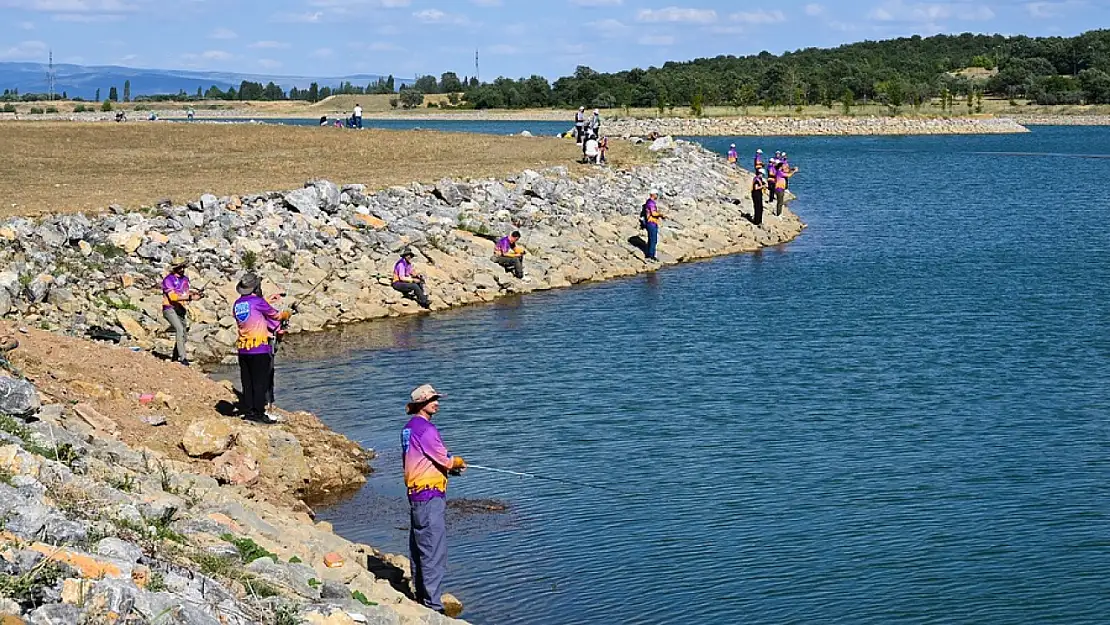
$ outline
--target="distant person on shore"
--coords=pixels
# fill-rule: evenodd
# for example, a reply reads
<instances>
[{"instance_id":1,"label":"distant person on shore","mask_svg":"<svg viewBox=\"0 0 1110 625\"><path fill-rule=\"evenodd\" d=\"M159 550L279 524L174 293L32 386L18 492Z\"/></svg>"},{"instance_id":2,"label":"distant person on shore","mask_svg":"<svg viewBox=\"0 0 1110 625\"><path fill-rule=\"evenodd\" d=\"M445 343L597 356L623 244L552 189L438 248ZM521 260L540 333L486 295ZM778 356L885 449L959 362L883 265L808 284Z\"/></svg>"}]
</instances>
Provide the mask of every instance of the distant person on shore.
<instances>
[{"instance_id":1,"label":"distant person on shore","mask_svg":"<svg viewBox=\"0 0 1110 625\"><path fill-rule=\"evenodd\" d=\"M354 127L361 130L363 127L363 110L360 104L357 102L354 108L352 118L353 116Z\"/></svg>"},{"instance_id":2,"label":"distant person on shore","mask_svg":"<svg viewBox=\"0 0 1110 625\"><path fill-rule=\"evenodd\" d=\"M775 215L780 217L784 203L784 199L788 184L788 179L794 175L798 170L797 168L792 169L788 166L780 163L776 169L775 186L775 196L776 200Z\"/></svg>"},{"instance_id":3,"label":"distant person on shore","mask_svg":"<svg viewBox=\"0 0 1110 625\"><path fill-rule=\"evenodd\" d=\"M412 295L420 306L427 310L430 306L430 301L425 290L425 279L423 275L416 273L411 261L415 257L415 253L411 248L407 248L402 251L400 259L394 265L393 273L392 288L405 295Z\"/></svg>"},{"instance_id":4,"label":"distant person on shore","mask_svg":"<svg viewBox=\"0 0 1110 625\"><path fill-rule=\"evenodd\" d=\"M762 149L757 149L755 155L753 159L753 169L759 169L764 166L763 153Z\"/></svg>"},{"instance_id":5,"label":"distant person on shore","mask_svg":"<svg viewBox=\"0 0 1110 625\"><path fill-rule=\"evenodd\" d=\"M501 238L496 245L495 252L494 261L508 271L511 271L516 278L524 280L523 258L527 251L519 243L521 236L520 231L514 231L507 236Z\"/></svg>"},{"instance_id":6,"label":"distant person on shore","mask_svg":"<svg viewBox=\"0 0 1110 625\"><path fill-rule=\"evenodd\" d=\"M608 137L606 136L600 140L598 147L599 151L599 164L607 164L608 141Z\"/></svg>"},{"instance_id":7,"label":"distant person on shore","mask_svg":"<svg viewBox=\"0 0 1110 625\"><path fill-rule=\"evenodd\" d=\"M731 144L729 150L727 154L727 162L731 165L736 165L738 160L738 155L735 144Z\"/></svg>"},{"instance_id":8,"label":"distant person on shore","mask_svg":"<svg viewBox=\"0 0 1110 625\"><path fill-rule=\"evenodd\" d=\"M641 227L647 231L648 240L645 256L646 260L654 262L658 262L657 255L657 249L659 228L661 221L665 217L659 209L657 204L658 196L658 191L652 189L649 194L649 198L644 204L641 211Z\"/></svg>"},{"instance_id":9,"label":"distant person on shore","mask_svg":"<svg viewBox=\"0 0 1110 625\"><path fill-rule=\"evenodd\" d=\"M273 334L290 315L289 311L278 311L262 295L261 279L255 273L246 273L235 287L240 296L233 305L233 313L238 329L238 338L236 345L241 376L243 405L243 413L246 419L264 423L271 423L277 421L266 413L267 403L273 392L273 351L272 342Z\"/></svg>"},{"instance_id":10,"label":"distant person on shore","mask_svg":"<svg viewBox=\"0 0 1110 625\"><path fill-rule=\"evenodd\" d=\"M115 121L117 122L121 122L126 121L126 113L123 111L118 111L115 115Z\"/></svg>"},{"instance_id":11,"label":"distant person on shore","mask_svg":"<svg viewBox=\"0 0 1110 625\"><path fill-rule=\"evenodd\" d=\"M779 161L778 167L787 171L790 172L791 170L790 164L786 152L782 152ZM789 175L786 181L786 188L789 189Z\"/></svg>"},{"instance_id":12,"label":"distant person on shore","mask_svg":"<svg viewBox=\"0 0 1110 625\"><path fill-rule=\"evenodd\" d=\"M194 109L190 107L187 111L187 120L189 121L193 121L195 117L195 113Z\"/></svg>"},{"instance_id":13,"label":"distant person on shore","mask_svg":"<svg viewBox=\"0 0 1110 625\"><path fill-rule=\"evenodd\" d=\"M777 178L777 159L774 157L768 158L766 179L767 183L768 202L773 202L775 198L775 182Z\"/></svg>"},{"instance_id":14,"label":"distant person on shore","mask_svg":"<svg viewBox=\"0 0 1110 625\"><path fill-rule=\"evenodd\" d=\"M186 343L188 319L186 303L200 298L203 294L191 292L190 281L185 272L189 261L183 257L176 257L172 259L169 273L165 276L161 284L163 295L162 312L164 317L173 329L175 333L175 345L171 358L174 361L186 366L190 364L187 356Z\"/></svg>"},{"instance_id":15,"label":"distant person on shore","mask_svg":"<svg viewBox=\"0 0 1110 625\"><path fill-rule=\"evenodd\" d=\"M592 135L596 138L600 136L600 128L601 124L600 117L600 113L599 109L595 108L591 119L589 123L589 127Z\"/></svg>"},{"instance_id":16,"label":"distant person on shore","mask_svg":"<svg viewBox=\"0 0 1110 625\"><path fill-rule=\"evenodd\" d=\"M590 130L590 134L584 146L584 159L587 163L594 164L600 164L600 145L594 134Z\"/></svg>"},{"instance_id":17,"label":"distant person on shore","mask_svg":"<svg viewBox=\"0 0 1110 625\"><path fill-rule=\"evenodd\" d=\"M585 139L585 130L586 126L585 109L584 105L580 107L575 117L575 134L576 142L580 144L584 143Z\"/></svg>"},{"instance_id":18,"label":"distant person on shore","mask_svg":"<svg viewBox=\"0 0 1110 625\"><path fill-rule=\"evenodd\" d=\"M319 126L324 127L328 126L329 125L329 121L327 115L322 115L319 121Z\"/></svg>"},{"instance_id":19,"label":"distant person on shore","mask_svg":"<svg viewBox=\"0 0 1110 625\"><path fill-rule=\"evenodd\" d=\"M448 475L461 475L468 466L462 457L453 455L448 451L432 419L438 412L441 395L429 383L412 390L406 411L410 418L401 432L401 447L404 479L410 506L409 544L415 601L442 614L444 608L441 599L444 580L447 572L447 536L445 518Z\"/></svg>"},{"instance_id":20,"label":"distant person on shore","mask_svg":"<svg viewBox=\"0 0 1110 625\"><path fill-rule=\"evenodd\" d=\"M761 225L762 221L763 209L764 192L767 183L764 177L762 168L756 168L755 173L752 179L750 193L753 204L753 217L752 222L756 225Z\"/></svg>"}]
</instances>

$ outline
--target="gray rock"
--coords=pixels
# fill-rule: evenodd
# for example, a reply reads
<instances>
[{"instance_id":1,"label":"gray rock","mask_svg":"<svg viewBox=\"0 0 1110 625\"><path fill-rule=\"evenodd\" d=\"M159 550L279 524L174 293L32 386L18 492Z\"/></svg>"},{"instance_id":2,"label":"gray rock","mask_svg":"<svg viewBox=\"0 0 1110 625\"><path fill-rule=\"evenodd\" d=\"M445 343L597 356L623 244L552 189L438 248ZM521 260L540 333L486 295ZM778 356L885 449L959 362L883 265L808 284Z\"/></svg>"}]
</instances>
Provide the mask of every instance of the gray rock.
<instances>
[{"instance_id":1,"label":"gray rock","mask_svg":"<svg viewBox=\"0 0 1110 625\"><path fill-rule=\"evenodd\" d=\"M101 540L96 547L96 551L98 555L115 559L130 563L136 563L143 555L143 551L141 547L114 537L108 537Z\"/></svg>"},{"instance_id":2,"label":"gray rock","mask_svg":"<svg viewBox=\"0 0 1110 625\"><path fill-rule=\"evenodd\" d=\"M52 277L41 274L31 280L27 288L27 292L31 301L37 303L45 301L48 292L53 281Z\"/></svg>"},{"instance_id":3,"label":"gray rock","mask_svg":"<svg viewBox=\"0 0 1110 625\"><path fill-rule=\"evenodd\" d=\"M444 202L451 206L459 206L465 199L457 184L447 179L439 181L434 190L434 195Z\"/></svg>"},{"instance_id":4,"label":"gray rock","mask_svg":"<svg viewBox=\"0 0 1110 625\"><path fill-rule=\"evenodd\" d=\"M49 290L47 297L47 302L57 307L73 302L75 297L71 289L67 288L61 288L57 287Z\"/></svg>"},{"instance_id":5,"label":"gray rock","mask_svg":"<svg viewBox=\"0 0 1110 625\"><path fill-rule=\"evenodd\" d=\"M308 581L317 577L312 569L303 565L289 565L278 563L267 557L257 559L247 565L247 570L265 580L290 590L301 596L313 599L320 598L320 588L309 585Z\"/></svg>"},{"instance_id":6,"label":"gray rock","mask_svg":"<svg viewBox=\"0 0 1110 625\"><path fill-rule=\"evenodd\" d=\"M675 140L670 136L665 136L654 140L648 149L653 152L658 152L664 150L673 150L676 146Z\"/></svg>"},{"instance_id":7,"label":"gray rock","mask_svg":"<svg viewBox=\"0 0 1110 625\"><path fill-rule=\"evenodd\" d=\"M18 603L8 598L2 598L0 601L0 615L10 615L17 616L22 614L22 610Z\"/></svg>"},{"instance_id":8,"label":"gray rock","mask_svg":"<svg viewBox=\"0 0 1110 625\"><path fill-rule=\"evenodd\" d=\"M201 211L207 212L217 210L219 207L219 200L215 195L209 194L203 194L199 199Z\"/></svg>"},{"instance_id":9,"label":"gray rock","mask_svg":"<svg viewBox=\"0 0 1110 625\"><path fill-rule=\"evenodd\" d=\"M323 582L321 589L321 599L349 599L351 595L351 590L344 584L337 581L328 580Z\"/></svg>"},{"instance_id":10,"label":"gray rock","mask_svg":"<svg viewBox=\"0 0 1110 625\"><path fill-rule=\"evenodd\" d=\"M49 247L59 247L67 242L67 238L62 233L52 226L48 225L43 225L36 230L36 234L41 238L44 244Z\"/></svg>"},{"instance_id":11,"label":"gray rock","mask_svg":"<svg viewBox=\"0 0 1110 625\"><path fill-rule=\"evenodd\" d=\"M19 380L0 374L0 414L15 416L23 416L31 414L38 410L40 406L40 402L37 391L31 383L25 380Z\"/></svg>"},{"instance_id":12,"label":"gray rock","mask_svg":"<svg viewBox=\"0 0 1110 625\"><path fill-rule=\"evenodd\" d=\"M327 180L318 180L311 183L316 190L318 197L318 208L329 214L333 214L338 211L340 204L340 191L337 185Z\"/></svg>"},{"instance_id":13,"label":"gray rock","mask_svg":"<svg viewBox=\"0 0 1110 625\"><path fill-rule=\"evenodd\" d=\"M79 609L72 604L58 603L56 604L44 605L31 612L27 620L32 625L73 625L78 622L79 613Z\"/></svg>"},{"instance_id":14,"label":"gray rock","mask_svg":"<svg viewBox=\"0 0 1110 625\"><path fill-rule=\"evenodd\" d=\"M7 315L12 309L12 299L8 290L4 288L0 288L0 317Z\"/></svg>"},{"instance_id":15,"label":"gray rock","mask_svg":"<svg viewBox=\"0 0 1110 625\"><path fill-rule=\"evenodd\" d=\"M19 575L25 574L39 564L44 557L40 552L28 549L22 549L14 552L9 560Z\"/></svg>"},{"instance_id":16,"label":"gray rock","mask_svg":"<svg viewBox=\"0 0 1110 625\"><path fill-rule=\"evenodd\" d=\"M323 214L318 205L319 201L319 194L315 187L310 186L286 193L283 198L285 203L293 210L309 217L318 218Z\"/></svg>"}]
</instances>

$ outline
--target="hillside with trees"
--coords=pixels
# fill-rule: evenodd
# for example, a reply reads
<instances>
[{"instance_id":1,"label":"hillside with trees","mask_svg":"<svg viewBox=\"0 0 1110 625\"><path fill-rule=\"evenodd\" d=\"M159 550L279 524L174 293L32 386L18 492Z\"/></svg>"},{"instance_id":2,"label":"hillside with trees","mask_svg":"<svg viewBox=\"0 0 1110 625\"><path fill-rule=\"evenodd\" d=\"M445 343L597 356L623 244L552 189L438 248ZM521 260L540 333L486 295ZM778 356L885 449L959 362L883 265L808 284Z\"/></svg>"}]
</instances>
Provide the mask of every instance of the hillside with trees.
<instances>
[{"instance_id":1,"label":"hillside with trees","mask_svg":"<svg viewBox=\"0 0 1110 625\"><path fill-rule=\"evenodd\" d=\"M775 56L766 51L746 57L726 56L667 63L660 67L601 73L580 65L573 75L560 78L552 84L539 75L515 80L501 77L491 83L467 85L465 101L475 108L575 107L581 105L610 108L688 106L697 111L702 106L790 106L817 105L849 107L858 102L879 102L890 106L917 105L940 98L949 102L987 95L1014 100L1019 98L1040 104L1110 104L1110 30L1093 30L1072 38L960 34L860 42L829 49L808 48ZM978 67L990 78L964 75L960 70Z\"/></svg>"}]
</instances>

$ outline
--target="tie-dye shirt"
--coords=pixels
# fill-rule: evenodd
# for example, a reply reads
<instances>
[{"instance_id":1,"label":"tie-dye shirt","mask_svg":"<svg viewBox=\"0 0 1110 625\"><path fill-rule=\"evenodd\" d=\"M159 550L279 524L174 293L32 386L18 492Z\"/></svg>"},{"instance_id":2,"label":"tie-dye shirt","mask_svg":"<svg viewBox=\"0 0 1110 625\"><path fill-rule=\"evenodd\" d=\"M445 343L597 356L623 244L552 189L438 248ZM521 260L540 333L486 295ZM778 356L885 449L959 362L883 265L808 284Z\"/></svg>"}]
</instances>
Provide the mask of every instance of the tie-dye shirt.
<instances>
[{"instance_id":1,"label":"tie-dye shirt","mask_svg":"<svg viewBox=\"0 0 1110 625\"><path fill-rule=\"evenodd\" d=\"M730 149L727 155L727 159L728 163L733 164L738 160L738 155L736 149Z\"/></svg>"},{"instance_id":2,"label":"tie-dye shirt","mask_svg":"<svg viewBox=\"0 0 1110 625\"><path fill-rule=\"evenodd\" d=\"M189 294L190 284L188 277L170 273L162 280L163 301L162 306L162 310L173 309L183 306L179 303L184 300Z\"/></svg>"},{"instance_id":3,"label":"tie-dye shirt","mask_svg":"<svg viewBox=\"0 0 1110 625\"><path fill-rule=\"evenodd\" d=\"M413 271L413 264L407 260L407 258L402 257L394 264L393 277L394 282L403 281L404 278L412 277Z\"/></svg>"},{"instance_id":4,"label":"tie-dye shirt","mask_svg":"<svg viewBox=\"0 0 1110 625\"><path fill-rule=\"evenodd\" d=\"M240 354L265 354L272 353L272 348L269 341L273 331L280 327L281 313L263 298L255 294L251 294L239 298L234 304L233 311L238 328L238 338L236 346Z\"/></svg>"},{"instance_id":5,"label":"tie-dye shirt","mask_svg":"<svg viewBox=\"0 0 1110 625\"><path fill-rule=\"evenodd\" d=\"M436 497L445 497L447 489L447 473L454 461L444 444L436 427L427 419L418 415L412 417L405 426L401 434L403 469L409 500L416 502L427 501Z\"/></svg>"}]
</instances>

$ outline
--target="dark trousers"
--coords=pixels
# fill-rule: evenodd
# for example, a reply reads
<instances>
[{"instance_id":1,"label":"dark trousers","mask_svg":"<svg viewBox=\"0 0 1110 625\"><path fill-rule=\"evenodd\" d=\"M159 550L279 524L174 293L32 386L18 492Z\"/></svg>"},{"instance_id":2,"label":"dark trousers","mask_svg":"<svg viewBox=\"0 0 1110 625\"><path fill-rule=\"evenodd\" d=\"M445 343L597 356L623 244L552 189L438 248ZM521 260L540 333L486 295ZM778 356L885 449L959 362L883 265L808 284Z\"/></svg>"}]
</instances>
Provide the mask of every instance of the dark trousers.
<instances>
[{"instance_id":1,"label":"dark trousers","mask_svg":"<svg viewBox=\"0 0 1110 625\"><path fill-rule=\"evenodd\" d=\"M751 191L751 196L753 203L754 210L753 217L753 224L760 225L762 221L763 209L763 193L762 189Z\"/></svg>"},{"instance_id":2,"label":"dark trousers","mask_svg":"<svg viewBox=\"0 0 1110 625\"><path fill-rule=\"evenodd\" d=\"M523 258L520 256L511 257L507 256L496 256L494 260L498 264L507 270L511 270L515 277L520 278L524 278L523 262Z\"/></svg>"},{"instance_id":3,"label":"dark trousers","mask_svg":"<svg viewBox=\"0 0 1110 625\"><path fill-rule=\"evenodd\" d=\"M785 189L776 188L775 191L776 204L775 209L775 215L777 216L781 215L782 210L784 203Z\"/></svg>"},{"instance_id":4,"label":"dark trousers","mask_svg":"<svg viewBox=\"0 0 1110 625\"><path fill-rule=\"evenodd\" d=\"M360 116L356 116L352 119L354 119L354 126L359 129L363 129L363 118Z\"/></svg>"},{"instance_id":5,"label":"dark trousers","mask_svg":"<svg viewBox=\"0 0 1110 625\"><path fill-rule=\"evenodd\" d=\"M441 596L443 583L447 568L447 552L445 518L446 500L442 497L434 497L426 502L410 502L410 521L409 542L413 584L416 601L433 610L442 610Z\"/></svg>"},{"instance_id":6,"label":"dark trousers","mask_svg":"<svg viewBox=\"0 0 1110 625\"><path fill-rule=\"evenodd\" d=\"M647 236L648 236L646 257L650 259L655 259L658 240L658 224L649 222L646 224Z\"/></svg>"},{"instance_id":7,"label":"dark trousers","mask_svg":"<svg viewBox=\"0 0 1110 625\"><path fill-rule=\"evenodd\" d=\"M404 282L398 281L392 283L393 289L406 295L412 295L416 300L419 305L425 308L429 308L430 302L425 292L423 282Z\"/></svg>"},{"instance_id":8,"label":"dark trousers","mask_svg":"<svg viewBox=\"0 0 1110 625\"><path fill-rule=\"evenodd\" d=\"M238 358L243 392L243 412L248 418L252 417L256 418L264 415L268 396L272 382L273 360L272 354L268 353L261 354L239 354Z\"/></svg>"}]
</instances>

